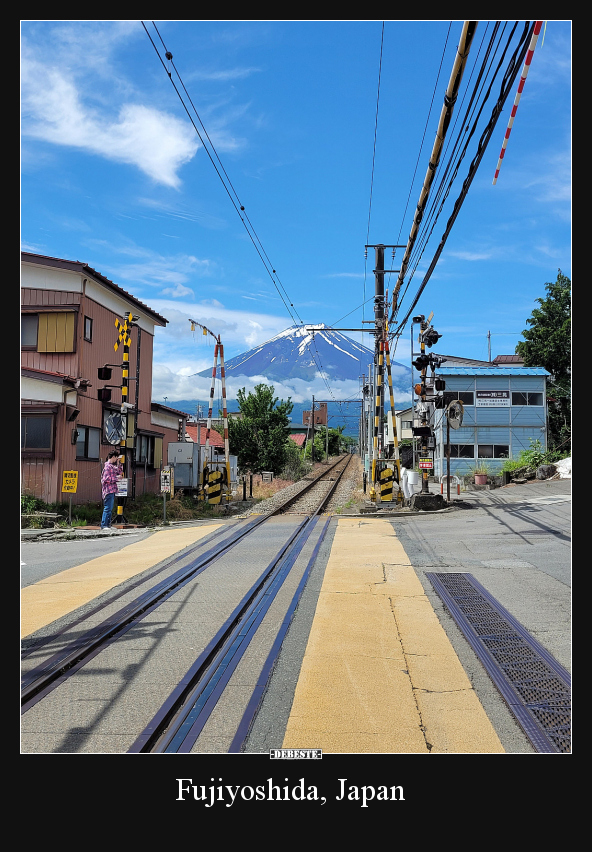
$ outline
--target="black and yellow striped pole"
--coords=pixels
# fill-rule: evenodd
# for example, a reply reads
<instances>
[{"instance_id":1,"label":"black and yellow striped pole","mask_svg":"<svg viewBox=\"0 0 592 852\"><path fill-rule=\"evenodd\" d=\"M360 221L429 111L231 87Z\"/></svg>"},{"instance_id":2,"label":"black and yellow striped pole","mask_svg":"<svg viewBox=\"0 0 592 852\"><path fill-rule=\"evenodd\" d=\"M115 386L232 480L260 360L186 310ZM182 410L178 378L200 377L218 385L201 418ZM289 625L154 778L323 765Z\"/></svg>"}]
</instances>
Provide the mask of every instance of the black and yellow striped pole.
<instances>
[{"instance_id":1,"label":"black and yellow striped pole","mask_svg":"<svg viewBox=\"0 0 592 852\"><path fill-rule=\"evenodd\" d=\"M391 413L393 425L395 460L397 475L396 477L398 486L397 502L403 502L404 496L401 489L401 474L399 450L395 406L391 372L390 353L388 339L388 334L385 340L385 348L387 375L388 379L390 401Z\"/></svg>"},{"instance_id":2,"label":"black and yellow striped pole","mask_svg":"<svg viewBox=\"0 0 592 852\"><path fill-rule=\"evenodd\" d=\"M421 454L424 459L428 453L426 428L428 424L427 407L426 403L427 395L426 381L427 373L427 366L424 364L421 371L421 380L419 388L419 392L422 402L422 407L421 424L423 428L421 439ZM420 348L421 356L425 356L425 333L429 324L429 318L427 323L424 319L420 325L421 330L420 337ZM422 469L422 481L421 494L429 493L429 484L428 486L429 473L429 469Z\"/></svg>"},{"instance_id":3,"label":"black and yellow striped pole","mask_svg":"<svg viewBox=\"0 0 592 852\"><path fill-rule=\"evenodd\" d=\"M370 495L371 499L375 499L376 494L377 464L379 453L379 445L378 438L381 425L381 415L383 395L383 361L384 343L381 339L378 344L379 349L378 362L376 370L375 405L373 447L373 453L371 477L371 486Z\"/></svg>"},{"instance_id":4,"label":"black and yellow striped pole","mask_svg":"<svg viewBox=\"0 0 592 852\"><path fill-rule=\"evenodd\" d=\"M124 404L128 402L129 374L129 353L131 342L131 338L129 332L133 318L132 314L128 313L122 325L116 318L115 323L119 333L114 346L115 352L123 343L122 384L122 413L126 412ZM120 442L121 451L121 455L123 459L122 472L123 479L127 476L127 471L126 444L127 438L125 430ZM124 522L123 511L124 498L118 495L117 502L117 517L115 523L121 524Z\"/></svg>"}]
</instances>

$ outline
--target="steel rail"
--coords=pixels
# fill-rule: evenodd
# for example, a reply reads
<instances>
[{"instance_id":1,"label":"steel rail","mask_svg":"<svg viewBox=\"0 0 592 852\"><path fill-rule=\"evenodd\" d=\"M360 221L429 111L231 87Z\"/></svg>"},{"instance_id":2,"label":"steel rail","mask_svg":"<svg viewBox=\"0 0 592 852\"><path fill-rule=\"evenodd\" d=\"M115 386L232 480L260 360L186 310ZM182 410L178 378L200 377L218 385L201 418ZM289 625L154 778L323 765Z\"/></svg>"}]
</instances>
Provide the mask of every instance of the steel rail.
<instances>
[{"instance_id":1,"label":"steel rail","mask_svg":"<svg viewBox=\"0 0 592 852\"><path fill-rule=\"evenodd\" d=\"M102 600L100 604L87 611L60 629L33 642L21 651L21 661L25 660L34 653L38 652L47 645L62 636L73 628L100 612L134 589L155 578L164 571L169 569L182 560L189 558L192 554L223 534L227 531L223 527L212 532L186 551L167 560L157 568L149 574L142 576L131 584Z\"/></svg>"},{"instance_id":2,"label":"steel rail","mask_svg":"<svg viewBox=\"0 0 592 852\"><path fill-rule=\"evenodd\" d=\"M342 456L329 469L321 472L302 490L289 498L269 514L259 516L234 531L228 538L207 551L191 563L143 594L96 627L83 634L61 651L56 653L27 673L22 679L21 700L21 714L25 712L72 674L94 657L109 643L125 633L139 620L147 615L184 585L224 555L269 518L279 514L289 504L308 491L331 470L342 462Z\"/></svg>"},{"instance_id":3,"label":"steel rail","mask_svg":"<svg viewBox=\"0 0 592 852\"><path fill-rule=\"evenodd\" d=\"M349 464L349 460L315 510L302 521L213 639L200 655L148 725L127 753L188 753L194 745L274 599L320 519L320 515L329 502ZM273 661L279 652L291 620L286 615L238 730L247 731L259 707L261 692L261 676L267 682ZM321 532L296 593L299 598L316 557L329 522L327 520ZM296 596L292 602L289 612L293 613L297 602Z\"/></svg>"}]
</instances>

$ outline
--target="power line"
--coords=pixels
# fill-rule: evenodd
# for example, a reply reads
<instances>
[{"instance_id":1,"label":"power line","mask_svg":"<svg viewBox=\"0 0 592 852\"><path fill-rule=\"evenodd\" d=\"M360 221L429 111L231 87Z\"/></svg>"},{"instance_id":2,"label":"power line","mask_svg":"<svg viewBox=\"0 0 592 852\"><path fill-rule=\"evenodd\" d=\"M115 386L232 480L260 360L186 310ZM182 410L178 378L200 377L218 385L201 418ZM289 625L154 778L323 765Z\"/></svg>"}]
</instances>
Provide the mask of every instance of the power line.
<instances>
[{"instance_id":1,"label":"power line","mask_svg":"<svg viewBox=\"0 0 592 852\"><path fill-rule=\"evenodd\" d=\"M452 227L457 217L486 149L504 104L519 70L527 50L529 38L535 26L526 21L523 33L517 47L511 57L503 79L499 97L494 107L488 124L482 134L478 144L477 153L471 163L468 174L462 186L462 190L455 203L453 211L434 257L412 304L405 317L400 323L394 334L401 332L425 288L438 261ZM509 42L516 28L514 27L497 68L499 69L509 47ZM487 94L488 98L494 80L492 80Z\"/></svg>"},{"instance_id":2,"label":"power line","mask_svg":"<svg viewBox=\"0 0 592 852\"><path fill-rule=\"evenodd\" d=\"M166 59L174 70L211 148L211 152L195 122L185 102L162 58L159 51L143 21L142 25L190 120L215 170L231 201L249 237L292 320L295 325L303 325L303 321L299 316L276 272L245 210L223 165L183 82L180 74L173 62L173 55L167 48L154 22L152 23L165 51ZM297 320L292 312L290 308L294 308Z\"/></svg>"}]
</instances>

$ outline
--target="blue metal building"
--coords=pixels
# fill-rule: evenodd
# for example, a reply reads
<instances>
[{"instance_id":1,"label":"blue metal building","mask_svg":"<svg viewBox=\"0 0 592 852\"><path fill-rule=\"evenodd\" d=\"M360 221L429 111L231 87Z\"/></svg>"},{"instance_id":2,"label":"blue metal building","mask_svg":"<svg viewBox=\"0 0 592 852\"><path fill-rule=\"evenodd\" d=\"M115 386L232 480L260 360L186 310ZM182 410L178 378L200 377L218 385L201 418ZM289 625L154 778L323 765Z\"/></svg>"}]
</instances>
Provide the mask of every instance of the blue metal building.
<instances>
[{"instance_id":1,"label":"blue metal building","mask_svg":"<svg viewBox=\"0 0 592 852\"><path fill-rule=\"evenodd\" d=\"M445 380L447 393L462 401L464 408L463 422L459 429L450 429L450 475L465 475L483 461L487 465L491 474L499 473L505 458L516 458L522 449L530 448L530 441L538 439L543 449L547 448L546 380L550 375L543 367L529 367L463 366L439 367L437 375ZM434 474L436 478L446 474L446 419L444 411L436 409L435 413L435 426Z\"/></svg>"}]
</instances>

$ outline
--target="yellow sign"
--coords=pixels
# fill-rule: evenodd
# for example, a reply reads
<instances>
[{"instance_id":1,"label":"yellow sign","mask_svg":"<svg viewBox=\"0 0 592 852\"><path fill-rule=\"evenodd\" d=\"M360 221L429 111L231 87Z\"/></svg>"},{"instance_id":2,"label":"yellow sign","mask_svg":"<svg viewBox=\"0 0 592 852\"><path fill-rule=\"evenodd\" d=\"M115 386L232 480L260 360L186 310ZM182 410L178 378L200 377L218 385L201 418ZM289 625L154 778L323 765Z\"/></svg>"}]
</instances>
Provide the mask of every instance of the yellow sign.
<instances>
[{"instance_id":1,"label":"yellow sign","mask_svg":"<svg viewBox=\"0 0 592 852\"><path fill-rule=\"evenodd\" d=\"M77 490L78 471L63 471L62 493L70 493L75 494Z\"/></svg>"}]
</instances>

